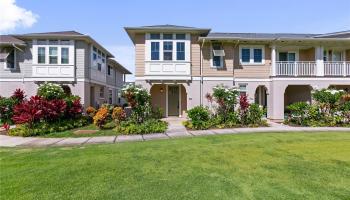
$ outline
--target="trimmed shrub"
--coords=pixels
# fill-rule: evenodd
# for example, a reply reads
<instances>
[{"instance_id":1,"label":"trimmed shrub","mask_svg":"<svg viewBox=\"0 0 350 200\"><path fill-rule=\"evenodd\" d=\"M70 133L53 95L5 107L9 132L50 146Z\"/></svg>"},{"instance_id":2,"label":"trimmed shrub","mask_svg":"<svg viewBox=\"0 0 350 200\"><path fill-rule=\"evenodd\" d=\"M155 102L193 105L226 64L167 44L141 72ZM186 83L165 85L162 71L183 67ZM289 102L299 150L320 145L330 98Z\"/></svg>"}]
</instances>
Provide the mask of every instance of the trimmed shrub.
<instances>
[{"instance_id":1,"label":"trimmed shrub","mask_svg":"<svg viewBox=\"0 0 350 200\"><path fill-rule=\"evenodd\" d=\"M167 129L167 123L163 121L154 119L150 119L145 121L141 124L137 124L131 120L121 122L119 126L117 126L115 130L117 133L124 134L139 134L158 133L164 133Z\"/></svg>"},{"instance_id":2,"label":"trimmed shrub","mask_svg":"<svg viewBox=\"0 0 350 200\"><path fill-rule=\"evenodd\" d=\"M210 119L210 114L208 109L202 106L197 106L187 111L189 117L192 124L192 127L195 129L205 129L209 128L209 123L208 123Z\"/></svg>"},{"instance_id":3,"label":"trimmed shrub","mask_svg":"<svg viewBox=\"0 0 350 200\"><path fill-rule=\"evenodd\" d=\"M65 97L65 94L63 89L60 85L52 83L45 83L41 85L40 85L38 89L37 94L38 95L42 97L47 100L57 99L61 99Z\"/></svg>"},{"instance_id":4,"label":"trimmed shrub","mask_svg":"<svg viewBox=\"0 0 350 200\"><path fill-rule=\"evenodd\" d=\"M93 121L94 125L101 129L102 127L103 129L103 124L104 126L107 121L108 115L108 109L105 107L101 107L97 112L95 116L93 117Z\"/></svg>"}]
</instances>

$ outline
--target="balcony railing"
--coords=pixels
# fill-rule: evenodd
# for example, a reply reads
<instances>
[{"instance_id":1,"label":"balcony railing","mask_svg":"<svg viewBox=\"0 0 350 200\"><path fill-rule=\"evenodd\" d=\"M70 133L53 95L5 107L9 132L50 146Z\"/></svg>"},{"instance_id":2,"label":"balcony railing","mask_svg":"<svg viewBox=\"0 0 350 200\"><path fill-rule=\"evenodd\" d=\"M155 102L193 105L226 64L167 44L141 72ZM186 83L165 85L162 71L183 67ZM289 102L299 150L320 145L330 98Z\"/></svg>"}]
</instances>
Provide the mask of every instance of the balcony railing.
<instances>
[{"instance_id":1,"label":"balcony railing","mask_svg":"<svg viewBox=\"0 0 350 200\"><path fill-rule=\"evenodd\" d=\"M285 61L277 61L276 64L276 76L293 76L297 77L324 76L332 76L337 77L346 76L350 76L350 62L348 61L342 61L336 62L326 61L320 64L319 62L320 69L319 70L316 62L300 61L291 62Z\"/></svg>"},{"instance_id":2,"label":"balcony railing","mask_svg":"<svg viewBox=\"0 0 350 200\"><path fill-rule=\"evenodd\" d=\"M176 62L156 61L145 62L145 76L147 79L168 80L166 79L173 80L190 80L191 78L191 67L190 62Z\"/></svg>"},{"instance_id":3,"label":"balcony railing","mask_svg":"<svg viewBox=\"0 0 350 200\"><path fill-rule=\"evenodd\" d=\"M282 61L277 61L276 64L276 76L316 76L317 72L317 67L316 62L294 61L296 62Z\"/></svg>"},{"instance_id":4,"label":"balcony railing","mask_svg":"<svg viewBox=\"0 0 350 200\"><path fill-rule=\"evenodd\" d=\"M327 76L350 76L350 62L341 61L335 62L325 61L324 64L324 75Z\"/></svg>"}]
</instances>

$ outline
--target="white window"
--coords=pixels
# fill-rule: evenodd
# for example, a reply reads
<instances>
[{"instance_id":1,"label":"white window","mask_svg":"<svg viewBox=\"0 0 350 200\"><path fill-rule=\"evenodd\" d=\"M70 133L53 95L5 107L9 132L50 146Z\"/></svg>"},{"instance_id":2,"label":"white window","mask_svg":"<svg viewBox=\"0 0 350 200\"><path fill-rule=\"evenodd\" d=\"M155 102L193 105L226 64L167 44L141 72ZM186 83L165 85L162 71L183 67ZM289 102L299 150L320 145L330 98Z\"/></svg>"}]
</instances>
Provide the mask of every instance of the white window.
<instances>
[{"instance_id":1,"label":"white window","mask_svg":"<svg viewBox=\"0 0 350 200\"><path fill-rule=\"evenodd\" d=\"M58 53L57 49L59 48L56 47L49 47L49 64L58 64Z\"/></svg>"},{"instance_id":2,"label":"white window","mask_svg":"<svg viewBox=\"0 0 350 200\"><path fill-rule=\"evenodd\" d=\"M110 77L111 73L111 66L109 64L107 67L107 73Z\"/></svg>"},{"instance_id":3,"label":"white window","mask_svg":"<svg viewBox=\"0 0 350 200\"><path fill-rule=\"evenodd\" d=\"M5 69L15 69L16 67L16 50L12 48L13 49L10 49L7 53L3 53L2 58L3 56L2 60L3 59L5 63Z\"/></svg>"},{"instance_id":4,"label":"white window","mask_svg":"<svg viewBox=\"0 0 350 200\"><path fill-rule=\"evenodd\" d=\"M109 89L109 93L108 100L109 104L112 104L113 102L113 93L112 89Z\"/></svg>"},{"instance_id":5,"label":"white window","mask_svg":"<svg viewBox=\"0 0 350 200\"><path fill-rule=\"evenodd\" d=\"M249 65L249 64L253 65L258 64L264 64L265 62L265 53L264 46L262 45L253 45L255 46L249 45L241 45L239 49L240 55L240 63Z\"/></svg>"},{"instance_id":6,"label":"white window","mask_svg":"<svg viewBox=\"0 0 350 200\"><path fill-rule=\"evenodd\" d=\"M172 60L173 50L173 42L171 41L164 41L163 44L163 58L164 60L168 60L170 61Z\"/></svg>"},{"instance_id":7,"label":"white window","mask_svg":"<svg viewBox=\"0 0 350 200\"><path fill-rule=\"evenodd\" d=\"M240 95L246 95L247 93L247 83L242 83L240 84L239 85L239 91Z\"/></svg>"},{"instance_id":8,"label":"white window","mask_svg":"<svg viewBox=\"0 0 350 200\"><path fill-rule=\"evenodd\" d=\"M278 57L278 61L291 62L297 61L295 60L297 59L296 56L297 58L296 52L279 52Z\"/></svg>"},{"instance_id":9,"label":"white window","mask_svg":"<svg viewBox=\"0 0 350 200\"><path fill-rule=\"evenodd\" d=\"M222 68L224 65L223 63L225 54L222 46L220 43L213 43L212 46L212 60L211 64L212 62L212 67L218 68Z\"/></svg>"},{"instance_id":10,"label":"white window","mask_svg":"<svg viewBox=\"0 0 350 200\"><path fill-rule=\"evenodd\" d=\"M45 59L46 61L45 57L46 59L46 52L45 54L46 48L44 47L38 47L38 63L40 64L44 64L46 63Z\"/></svg>"},{"instance_id":11,"label":"white window","mask_svg":"<svg viewBox=\"0 0 350 200\"><path fill-rule=\"evenodd\" d=\"M159 60L159 42L151 42L151 60Z\"/></svg>"},{"instance_id":12,"label":"white window","mask_svg":"<svg viewBox=\"0 0 350 200\"><path fill-rule=\"evenodd\" d=\"M104 87L100 87L100 92L99 90L100 94L100 98L104 98Z\"/></svg>"},{"instance_id":13,"label":"white window","mask_svg":"<svg viewBox=\"0 0 350 200\"><path fill-rule=\"evenodd\" d=\"M324 61L340 61L344 60L344 57L342 52L337 50L333 50L332 49L328 50L325 50L324 53Z\"/></svg>"},{"instance_id":14,"label":"white window","mask_svg":"<svg viewBox=\"0 0 350 200\"><path fill-rule=\"evenodd\" d=\"M61 50L61 64L69 64L69 48L62 47Z\"/></svg>"}]
</instances>

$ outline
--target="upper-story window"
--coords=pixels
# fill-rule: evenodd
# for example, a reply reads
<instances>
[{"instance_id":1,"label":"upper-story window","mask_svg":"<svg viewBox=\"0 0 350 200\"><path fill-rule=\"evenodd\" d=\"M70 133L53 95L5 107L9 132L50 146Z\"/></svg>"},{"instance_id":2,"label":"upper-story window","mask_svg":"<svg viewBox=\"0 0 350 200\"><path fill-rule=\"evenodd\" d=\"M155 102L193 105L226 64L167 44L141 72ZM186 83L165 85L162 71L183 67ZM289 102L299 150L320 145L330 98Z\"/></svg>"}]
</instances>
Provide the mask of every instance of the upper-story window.
<instances>
[{"instance_id":1,"label":"upper-story window","mask_svg":"<svg viewBox=\"0 0 350 200\"><path fill-rule=\"evenodd\" d=\"M191 44L189 34L181 33L146 33L146 61L189 61L190 57L189 53L190 45Z\"/></svg>"},{"instance_id":2,"label":"upper-story window","mask_svg":"<svg viewBox=\"0 0 350 200\"><path fill-rule=\"evenodd\" d=\"M107 74L110 75L111 75L111 66L109 64L107 67Z\"/></svg>"},{"instance_id":3,"label":"upper-story window","mask_svg":"<svg viewBox=\"0 0 350 200\"><path fill-rule=\"evenodd\" d=\"M102 67L101 63L97 63L97 69L98 71L102 71Z\"/></svg>"},{"instance_id":4,"label":"upper-story window","mask_svg":"<svg viewBox=\"0 0 350 200\"><path fill-rule=\"evenodd\" d=\"M177 47L176 46L177 52L176 51L177 58L175 59L180 60L185 60L185 43L183 42L178 42L176 43Z\"/></svg>"},{"instance_id":5,"label":"upper-story window","mask_svg":"<svg viewBox=\"0 0 350 200\"><path fill-rule=\"evenodd\" d=\"M16 50L13 48L9 49L4 53L5 56L0 59L0 62L5 62L5 68L8 69L15 69L16 67Z\"/></svg>"},{"instance_id":6,"label":"upper-story window","mask_svg":"<svg viewBox=\"0 0 350 200\"><path fill-rule=\"evenodd\" d=\"M151 60L159 60L159 42L151 42Z\"/></svg>"},{"instance_id":7,"label":"upper-story window","mask_svg":"<svg viewBox=\"0 0 350 200\"><path fill-rule=\"evenodd\" d=\"M240 47L240 63L243 64L264 64L265 61L264 56L264 46L262 45L243 45L241 46Z\"/></svg>"},{"instance_id":8,"label":"upper-story window","mask_svg":"<svg viewBox=\"0 0 350 200\"><path fill-rule=\"evenodd\" d=\"M69 62L69 48L61 48L61 64L68 64Z\"/></svg>"},{"instance_id":9,"label":"upper-story window","mask_svg":"<svg viewBox=\"0 0 350 200\"><path fill-rule=\"evenodd\" d=\"M150 39L160 39L160 34L158 33L151 33L150 35Z\"/></svg>"},{"instance_id":10,"label":"upper-story window","mask_svg":"<svg viewBox=\"0 0 350 200\"><path fill-rule=\"evenodd\" d=\"M58 51L57 49L59 48L55 47L49 47L49 64L58 64Z\"/></svg>"},{"instance_id":11,"label":"upper-story window","mask_svg":"<svg viewBox=\"0 0 350 200\"><path fill-rule=\"evenodd\" d=\"M33 40L33 59L35 64L40 64L65 65L72 64L72 59L74 62L74 45L73 41L69 40Z\"/></svg>"},{"instance_id":12,"label":"upper-story window","mask_svg":"<svg viewBox=\"0 0 350 200\"><path fill-rule=\"evenodd\" d=\"M46 48L44 47L38 47L38 63L41 64L45 64L46 62L46 58L45 54Z\"/></svg>"},{"instance_id":13,"label":"upper-story window","mask_svg":"<svg viewBox=\"0 0 350 200\"><path fill-rule=\"evenodd\" d=\"M212 65L213 67L217 67L218 68L223 67L223 59L225 55L222 45L219 43L213 43L212 46Z\"/></svg>"},{"instance_id":14,"label":"upper-story window","mask_svg":"<svg viewBox=\"0 0 350 200\"><path fill-rule=\"evenodd\" d=\"M92 49L92 63L91 67L96 70L106 73L106 67L107 69L106 63L107 55L101 50L95 46L93 46Z\"/></svg>"},{"instance_id":15,"label":"upper-story window","mask_svg":"<svg viewBox=\"0 0 350 200\"><path fill-rule=\"evenodd\" d=\"M173 42L171 41L164 41L163 46L163 59L166 60L170 60L170 61L172 60L173 48Z\"/></svg>"}]
</instances>

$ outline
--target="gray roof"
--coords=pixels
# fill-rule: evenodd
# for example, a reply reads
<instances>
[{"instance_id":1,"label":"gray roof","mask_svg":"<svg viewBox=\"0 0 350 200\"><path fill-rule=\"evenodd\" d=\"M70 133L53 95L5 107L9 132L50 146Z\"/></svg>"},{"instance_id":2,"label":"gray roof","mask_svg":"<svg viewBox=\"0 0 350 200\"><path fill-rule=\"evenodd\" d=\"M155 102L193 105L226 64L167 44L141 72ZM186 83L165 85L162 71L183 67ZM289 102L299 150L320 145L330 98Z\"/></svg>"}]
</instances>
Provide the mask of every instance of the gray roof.
<instances>
[{"instance_id":1,"label":"gray roof","mask_svg":"<svg viewBox=\"0 0 350 200\"><path fill-rule=\"evenodd\" d=\"M314 37L317 38L350 38L350 30L348 30L346 31L334 32L325 34L321 34L317 36Z\"/></svg>"},{"instance_id":2,"label":"gray roof","mask_svg":"<svg viewBox=\"0 0 350 200\"><path fill-rule=\"evenodd\" d=\"M49 32L33 33L23 34L20 36L27 36L40 35L51 36L49 35L56 36L81 36L85 35L76 31L60 31L58 32Z\"/></svg>"},{"instance_id":3,"label":"gray roof","mask_svg":"<svg viewBox=\"0 0 350 200\"><path fill-rule=\"evenodd\" d=\"M241 39L239 38L246 39L266 39L285 38L298 38L302 39L307 38L311 38L320 34L304 34L284 33L223 33L215 32L213 33L209 33L207 37L210 38L229 38L236 39L234 38Z\"/></svg>"},{"instance_id":4,"label":"gray roof","mask_svg":"<svg viewBox=\"0 0 350 200\"><path fill-rule=\"evenodd\" d=\"M167 24L163 25L154 25L148 26L130 27L125 27L125 29L138 30L142 30L147 29L151 30L155 29L168 30L205 30L210 31L210 29L206 28L201 28L185 26L182 26Z\"/></svg>"},{"instance_id":5,"label":"gray roof","mask_svg":"<svg viewBox=\"0 0 350 200\"><path fill-rule=\"evenodd\" d=\"M25 42L13 36L9 35L0 35L0 44L8 44L13 45L11 44L20 45L25 45Z\"/></svg>"}]
</instances>

